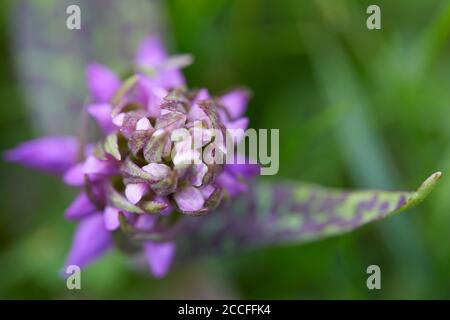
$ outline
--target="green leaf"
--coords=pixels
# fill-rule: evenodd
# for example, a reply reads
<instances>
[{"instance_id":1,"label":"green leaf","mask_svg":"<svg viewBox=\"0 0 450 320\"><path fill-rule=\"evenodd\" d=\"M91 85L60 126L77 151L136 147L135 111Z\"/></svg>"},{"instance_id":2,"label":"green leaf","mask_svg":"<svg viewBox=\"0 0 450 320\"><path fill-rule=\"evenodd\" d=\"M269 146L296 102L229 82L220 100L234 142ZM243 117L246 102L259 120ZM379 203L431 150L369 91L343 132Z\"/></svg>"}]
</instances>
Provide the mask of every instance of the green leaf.
<instances>
[{"instance_id":1,"label":"green leaf","mask_svg":"<svg viewBox=\"0 0 450 320\"><path fill-rule=\"evenodd\" d=\"M263 183L255 184L249 193L241 197L211 213L198 219L185 217L186 228L184 235L179 237L180 251L189 256L199 253L212 253L225 250L290 243L304 243L348 232L368 223L393 215L418 204L425 199L432 190L441 176L440 171L432 175L414 192L370 190L356 191L346 191L322 187L317 185L293 183L281 183L277 184Z\"/></svg>"},{"instance_id":2,"label":"green leaf","mask_svg":"<svg viewBox=\"0 0 450 320\"><path fill-rule=\"evenodd\" d=\"M166 208L167 208L167 204L161 202L155 201L147 201L143 203L142 202L142 207L145 211L147 213L159 213Z\"/></svg>"},{"instance_id":3,"label":"green leaf","mask_svg":"<svg viewBox=\"0 0 450 320\"><path fill-rule=\"evenodd\" d=\"M104 146L104 151L109 154L117 160L120 161L121 159L121 155L119 149L118 138L117 133L112 133L107 136L104 143L103 148Z\"/></svg>"}]
</instances>

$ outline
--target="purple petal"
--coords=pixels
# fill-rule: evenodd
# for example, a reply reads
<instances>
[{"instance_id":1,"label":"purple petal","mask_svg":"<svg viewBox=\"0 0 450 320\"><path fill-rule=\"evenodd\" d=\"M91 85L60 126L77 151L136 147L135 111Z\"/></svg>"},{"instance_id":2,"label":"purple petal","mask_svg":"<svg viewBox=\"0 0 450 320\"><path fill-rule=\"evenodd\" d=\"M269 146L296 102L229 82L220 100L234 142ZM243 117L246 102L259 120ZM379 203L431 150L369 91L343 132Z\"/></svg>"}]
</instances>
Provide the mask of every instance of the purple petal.
<instances>
[{"instance_id":1,"label":"purple petal","mask_svg":"<svg viewBox=\"0 0 450 320\"><path fill-rule=\"evenodd\" d=\"M203 100L207 100L211 98L210 97L209 91L205 88L203 88L199 90L196 96L194 101L195 103Z\"/></svg>"},{"instance_id":2,"label":"purple petal","mask_svg":"<svg viewBox=\"0 0 450 320\"><path fill-rule=\"evenodd\" d=\"M16 162L29 167L48 172L57 174L61 174L75 164L78 150L78 143L76 138L65 136L49 136L25 142L12 149L7 151L4 155L4 159L12 162Z\"/></svg>"},{"instance_id":3,"label":"purple petal","mask_svg":"<svg viewBox=\"0 0 450 320\"><path fill-rule=\"evenodd\" d=\"M86 79L88 87L89 92L94 102L108 102L113 96L120 86L121 83L120 80L115 73L106 67L100 64L96 63L92 63L87 66L86 71Z\"/></svg>"},{"instance_id":4,"label":"purple petal","mask_svg":"<svg viewBox=\"0 0 450 320\"><path fill-rule=\"evenodd\" d=\"M161 113L161 109L160 107L162 103L165 100L163 100L167 95L168 94L166 90L161 87L155 86L153 86L149 89L148 94L147 109L149 113L149 115L155 117L159 117Z\"/></svg>"},{"instance_id":5,"label":"purple petal","mask_svg":"<svg viewBox=\"0 0 450 320\"><path fill-rule=\"evenodd\" d=\"M64 183L70 186L79 187L83 186L84 185L84 181L83 162L81 162L76 164L71 167L65 172L64 173L63 179ZM84 155L85 157L89 157L93 153L94 149L94 145L92 143L88 143L84 149Z\"/></svg>"},{"instance_id":6,"label":"purple petal","mask_svg":"<svg viewBox=\"0 0 450 320\"><path fill-rule=\"evenodd\" d=\"M135 184L128 184L125 189L125 194L128 200L129 201L133 204L135 204L139 202L143 196L148 190L148 185L144 183L137 183Z\"/></svg>"},{"instance_id":7,"label":"purple petal","mask_svg":"<svg viewBox=\"0 0 450 320\"><path fill-rule=\"evenodd\" d=\"M154 68L164 61L167 57L167 54L163 45L159 38L152 36L153 37L148 37L143 40L138 47L135 57L135 64L140 67L149 68Z\"/></svg>"},{"instance_id":8,"label":"purple petal","mask_svg":"<svg viewBox=\"0 0 450 320\"><path fill-rule=\"evenodd\" d=\"M232 122L227 122L226 121L225 126L228 131L227 132L229 133L235 144L237 144L241 141L245 134L245 130L248 128L249 120L247 117L242 117L244 118L239 118L239 119Z\"/></svg>"},{"instance_id":9,"label":"purple petal","mask_svg":"<svg viewBox=\"0 0 450 320\"><path fill-rule=\"evenodd\" d=\"M184 77L180 70L173 69L172 70L168 70L160 71L156 76L154 79L154 84L165 88L174 88L184 86L186 82Z\"/></svg>"},{"instance_id":10,"label":"purple petal","mask_svg":"<svg viewBox=\"0 0 450 320\"><path fill-rule=\"evenodd\" d=\"M109 160L100 160L94 156L89 156L85 161L83 165L83 173L88 175L92 174L109 175L116 173L117 169L116 164Z\"/></svg>"},{"instance_id":11,"label":"purple petal","mask_svg":"<svg viewBox=\"0 0 450 320\"><path fill-rule=\"evenodd\" d=\"M204 176L208 171L208 167L203 163L199 163L201 164L193 164L192 167L193 173L191 179L191 181L192 185L198 187L202 185Z\"/></svg>"},{"instance_id":12,"label":"purple petal","mask_svg":"<svg viewBox=\"0 0 450 320\"><path fill-rule=\"evenodd\" d=\"M175 129L183 127L187 119L186 115L180 112L176 111L170 111L168 112L163 114L158 118L157 118L155 126L156 129L164 129L169 132Z\"/></svg>"},{"instance_id":13,"label":"purple petal","mask_svg":"<svg viewBox=\"0 0 450 320\"><path fill-rule=\"evenodd\" d=\"M188 165L193 163L198 164L202 163L201 160L201 152L197 149L193 148L193 144L192 137L186 130L182 129L180 130L172 131L171 139L174 143L171 154L172 154L172 162L174 163L175 167ZM199 146L201 145L199 139L194 142ZM195 137L198 139L198 136Z\"/></svg>"},{"instance_id":14,"label":"purple petal","mask_svg":"<svg viewBox=\"0 0 450 320\"><path fill-rule=\"evenodd\" d=\"M191 124L194 125L188 129L191 135L193 142L193 147L196 148L202 147L209 143L212 139L214 135L214 131L213 130L204 128L201 121L195 121Z\"/></svg>"},{"instance_id":15,"label":"purple petal","mask_svg":"<svg viewBox=\"0 0 450 320\"><path fill-rule=\"evenodd\" d=\"M152 126L150 122L147 117L144 117L137 121L136 126L136 130L147 130L152 129Z\"/></svg>"},{"instance_id":16,"label":"purple petal","mask_svg":"<svg viewBox=\"0 0 450 320\"><path fill-rule=\"evenodd\" d=\"M216 189L217 188L212 185L210 184L211 185L207 185L201 188L200 190L204 198L204 199L208 199Z\"/></svg>"},{"instance_id":17,"label":"purple petal","mask_svg":"<svg viewBox=\"0 0 450 320\"><path fill-rule=\"evenodd\" d=\"M154 199L155 201L163 203L167 205L168 206L159 213L162 215L168 215L173 211L173 207L171 203L168 199L167 197L155 196Z\"/></svg>"},{"instance_id":18,"label":"purple petal","mask_svg":"<svg viewBox=\"0 0 450 320\"><path fill-rule=\"evenodd\" d=\"M116 230L119 226L120 225L119 218L119 214L120 210L116 208L109 206L107 206L104 211L103 215L105 228L108 230L112 231Z\"/></svg>"},{"instance_id":19,"label":"purple petal","mask_svg":"<svg viewBox=\"0 0 450 320\"><path fill-rule=\"evenodd\" d=\"M73 186L81 186L85 183L84 182L83 163L78 163L66 171L63 177L63 181L68 185Z\"/></svg>"},{"instance_id":20,"label":"purple petal","mask_svg":"<svg viewBox=\"0 0 450 320\"><path fill-rule=\"evenodd\" d=\"M188 117L189 121L201 120L207 117L203 110L198 106L198 102L210 99L210 95L208 91L208 90L203 88L199 90L194 100L191 108L188 114Z\"/></svg>"},{"instance_id":21,"label":"purple petal","mask_svg":"<svg viewBox=\"0 0 450 320\"><path fill-rule=\"evenodd\" d=\"M207 116L203 110L201 109L197 103L194 103L188 113L188 120L191 121L202 120L206 118L207 118Z\"/></svg>"},{"instance_id":22,"label":"purple petal","mask_svg":"<svg viewBox=\"0 0 450 320\"><path fill-rule=\"evenodd\" d=\"M85 192L81 192L66 210L64 214L65 218L68 219L79 219L84 217L96 211L96 207L95 206L90 200Z\"/></svg>"},{"instance_id":23,"label":"purple petal","mask_svg":"<svg viewBox=\"0 0 450 320\"><path fill-rule=\"evenodd\" d=\"M151 163L141 168L146 172L149 173L152 179L156 181L159 181L163 179L169 175L171 171L170 167L164 164L155 163Z\"/></svg>"},{"instance_id":24,"label":"purple petal","mask_svg":"<svg viewBox=\"0 0 450 320\"><path fill-rule=\"evenodd\" d=\"M234 121L225 123L225 127L228 129L240 129L245 131L248 127L249 122L249 118L245 117L243 117Z\"/></svg>"},{"instance_id":25,"label":"purple petal","mask_svg":"<svg viewBox=\"0 0 450 320\"><path fill-rule=\"evenodd\" d=\"M144 243L144 250L150 270L155 277L160 278L164 277L169 269L171 265L174 255L175 251L175 247L174 243L165 243L149 242Z\"/></svg>"},{"instance_id":26,"label":"purple petal","mask_svg":"<svg viewBox=\"0 0 450 320\"><path fill-rule=\"evenodd\" d=\"M118 127L120 128L123 124L125 116L125 113L120 113L112 119L113 124Z\"/></svg>"},{"instance_id":27,"label":"purple petal","mask_svg":"<svg viewBox=\"0 0 450 320\"><path fill-rule=\"evenodd\" d=\"M98 103L96 104L91 104L87 106L87 110L90 115L96 120L98 124L106 134L110 133L117 129L115 125L113 124L111 114L112 110L112 106L110 104L106 103Z\"/></svg>"},{"instance_id":28,"label":"purple petal","mask_svg":"<svg viewBox=\"0 0 450 320\"><path fill-rule=\"evenodd\" d=\"M226 164L225 163L224 170L226 171L232 174L232 175L239 176L246 178L251 178L260 174L260 166L256 164L251 164L249 163L249 159L244 157L244 156L238 154L235 156L235 160L234 163Z\"/></svg>"},{"instance_id":29,"label":"purple petal","mask_svg":"<svg viewBox=\"0 0 450 320\"><path fill-rule=\"evenodd\" d=\"M141 75L140 74L139 78L139 87L144 100L143 102L147 107L148 115L155 118L160 116L161 109L160 106L163 101L163 98L167 96L167 91L162 87L156 85L154 80L152 80L145 76Z\"/></svg>"},{"instance_id":30,"label":"purple petal","mask_svg":"<svg viewBox=\"0 0 450 320\"><path fill-rule=\"evenodd\" d=\"M111 233L105 228L102 214L95 214L87 217L80 222L75 232L71 249L65 264L66 266L71 265L76 265L82 268L103 255L111 246L112 242Z\"/></svg>"},{"instance_id":31,"label":"purple petal","mask_svg":"<svg viewBox=\"0 0 450 320\"><path fill-rule=\"evenodd\" d=\"M120 123L121 122L120 130L123 135L129 139L136 130L136 126L138 121L145 116L145 111L143 110L137 110L139 111L134 111L128 112L124 115L123 120L119 119L116 123Z\"/></svg>"},{"instance_id":32,"label":"purple petal","mask_svg":"<svg viewBox=\"0 0 450 320\"><path fill-rule=\"evenodd\" d=\"M167 53L160 39L156 37L148 37L141 42L136 53L135 59L135 63L138 67L145 68L156 69L157 73L155 76L149 79L153 85L165 88L169 88L182 86L185 84L185 80L182 74L179 70L175 69L158 70L158 68L167 58Z\"/></svg>"},{"instance_id":33,"label":"purple petal","mask_svg":"<svg viewBox=\"0 0 450 320\"><path fill-rule=\"evenodd\" d=\"M109 160L99 160L93 156L89 156L83 163L79 163L75 165L64 173L63 180L67 185L80 187L84 185L85 181L85 175L88 175L91 182L94 182L102 179L106 175L110 175L116 173L117 169L114 163Z\"/></svg>"},{"instance_id":34,"label":"purple petal","mask_svg":"<svg viewBox=\"0 0 450 320\"><path fill-rule=\"evenodd\" d=\"M198 102L212 98L209 94L208 89L200 89L197 94L192 104L192 106L190 110L189 111L188 117L189 121L201 120L207 117L204 111L199 107Z\"/></svg>"},{"instance_id":35,"label":"purple petal","mask_svg":"<svg viewBox=\"0 0 450 320\"><path fill-rule=\"evenodd\" d=\"M151 229L154 226L157 219L157 215L143 214L141 215L139 215L135 224L134 225L135 228L142 230L147 230Z\"/></svg>"},{"instance_id":36,"label":"purple petal","mask_svg":"<svg viewBox=\"0 0 450 320\"><path fill-rule=\"evenodd\" d=\"M180 209L185 212L192 212L197 211L203 208L204 203L204 199L200 190L196 188L191 186L187 186L176 192L174 196L175 201Z\"/></svg>"},{"instance_id":37,"label":"purple petal","mask_svg":"<svg viewBox=\"0 0 450 320\"><path fill-rule=\"evenodd\" d=\"M231 197L233 197L248 190L248 186L244 183L240 181L235 177L231 174L225 171L223 171L217 178L216 180L217 184L223 188L228 192Z\"/></svg>"},{"instance_id":38,"label":"purple petal","mask_svg":"<svg viewBox=\"0 0 450 320\"><path fill-rule=\"evenodd\" d=\"M228 112L232 119L236 119L240 117L244 114L247 107L247 104L250 96L248 91L241 89L236 89L226 94L220 98L221 103L222 103Z\"/></svg>"}]
</instances>

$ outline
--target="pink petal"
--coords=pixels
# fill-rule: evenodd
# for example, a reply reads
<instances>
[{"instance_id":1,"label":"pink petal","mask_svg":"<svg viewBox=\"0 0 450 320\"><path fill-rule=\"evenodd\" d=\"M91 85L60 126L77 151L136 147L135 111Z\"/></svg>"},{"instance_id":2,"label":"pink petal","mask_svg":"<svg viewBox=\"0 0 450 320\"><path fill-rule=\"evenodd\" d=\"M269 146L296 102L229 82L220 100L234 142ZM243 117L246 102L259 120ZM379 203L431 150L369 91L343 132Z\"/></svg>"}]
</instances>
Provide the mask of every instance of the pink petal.
<instances>
[{"instance_id":1,"label":"pink petal","mask_svg":"<svg viewBox=\"0 0 450 320\"><path fill-rule=\"evenodd\" d=\"M166 90L160 87L153 86L149 89L148 94L147 109L149 113L149 115L155 117L159 117L161 112L161 108L160 107L161 105L168 93Z\"/></svg>"},{"instance_id":2,"label":"pink petal","mask_svg":"<svg viewBox=\"0 0 450 320\"><path fill-rule=\"evenodd\" d=\"M178 191L174 194L174 199L178 206L181 211L188 212L192 212L197 211L203 208L204 203L204 199L200 190L194 187L190 186L186 186Z\"/></svg>"},{"instance_id":3,"label":"pink petal","mask_svg":"<svg viewBox=\"0 0 450 320\"><path fill-rule=\"evenodd\" d=\"M148 130L152 128L152 126L148 118L144 117L143 116L136 124L136 130Z\"/></svg>"},{"instance_id":4,"label":"pink petal","mask_svg":"<svg viewBox=\"0 0 450 320\"><path fill-rule=\"evenodd\" d=\"M86 71L86 79L88 87L89 92L94 102L108 102L113 96L117 90L120 86L121 82L115 73L106 67L100 64L96 63L92 63L87 66Z\"/></svg>"},{"instance_id":5,"label":"pink petal","mask_svg":"<svg viewBox=\"0 0 450 320\"><path fill-rule=\"evenodd\" d=\"M193 126L189 128L189 131L192 137L192 144L193 148L199 148L204 146L210 142L212 140L213 136L213 130L202 127L201 121L197 121L192 122Z\"/></svg>"},{"instance_id":6,"label":"pink petal","mask_svg":"<svg viewBox=\"0 0 450 320\"><path fill-rule=\"evenodd\" d=\"M162 180L163 179L169 175L171 171L170 167L164 164L155 163L151 163L141 168L145 171L150 174L152 178L156 181Z\"/></svg>"},{"instance_id":7,"label":"pink petal","mask_svg":"<svg viewBox=\"0 0 450 320\"><path fill-rule=\"evenodd\" d=\"M194 100L191 108L189 111L188 117L189 121L201 120L202 119L207 118L206 114L205 113L197 104L201 101L210 99L211 97L209 94L208 89L200 89L197 94L197 95Z\"/></svg>"},{"instance_id":8,"label":"pink petal","mask_svg":"<svg viewBox=\"0 0 450 320\"><path fill-rule=\"evenodd\" d=\"M204 111L195 103L196 104L193 104L188 114L188 120L191 121L202 120L206 118L208 118L207 117Z\"/></svg>"},{"instance_id":9,"label":"pink petal","mask_svg":"<svg viewBox=\"0 0 450 320\"><path fill-rule=\"evenodd\" d=\"M78 143L76 138L65 136L49 136L21 143L13 149L7 151L4 155L4 160L12 162L16 162L29 167L55 174L61 174L63 173L76 163L77 154L78 152Z\"/></svg>"},{"instance_id":10,"label":"pink petal","mask_svg":"<svg viewBox=\"0 0 450 320\"><path fill-rule=\"evenodd\" d=\"M180 165L193 164L201 164L201 154L199 150L193 148L193 139L190 133L183 128L179 130L174 130L171 135L171 140L175 143L171 153L172 155L172 161L176 167ZM195 141L196 144L200 145L199 141Z\"/></svg>"},{"instance_id":11,"label":"pink petal","mask_svg":"<svg viewBox=\"0 0 450 320\"><path fill-rule=\"evenodd\" d=\"M121 127L123 124L125 117L125 113L120 113L112 119L113 124L118 127Z\"/></svg>"},{"instance_id":12,"label":"pink petal","mask_svg":"<svg viewBox=\"0 0 450 320\"><path fill-rule=\"evenodd\" d=\"M120 210L116 208L109 206L107 206L104 211L103 215L105 228L108 230L112 231L117 229L118 228L120 224L119 219L119 214Z\"/></svg>"},{"instance_id":13,"label":"pink petal","mask_svg":"<svg viewBox=\"0 0 450 320\"><path fill-rule=\"evenodd\" d=\"M175 251L175 247L174 243L166 242L168 243L149 242L144 243L144 250L150 270L156 278L160 278L164 277L168 271L172 263Z\"/></svg>"},{"instance_id":14,"label":"pink petal","mask_svg":"<svg viewBox=\"0 0 450 320\"><path fill-rule=\"evenodd\" d=\"M204 89L200 89L196 96L194 100L191 108L188 114L188 117L189 121L201 120L207 117L203 110L198 106L198 102L205 100L207 100L211 98L209 93L208 90L203 88Z\"/></svg>"},{"instance_id":15,"label":"pink petal","mask_svg":"<svg viewBox=\"0 0 450 320\"><path fill-rule=\"evenodd\" d=\"M240 117L244 114L247 107L247 104L250 96L247 90L240 89L236 89L226 94L220 98L220 100L230 115L233 120Z\"/></svg>"},{"instance_id":16,"label":"pink petal","mask_svg":"<svg viewBox=\"0 0 450 320\"><path fill-rule=\"evenodd\" d=\"M128 200L133 204L135 204L139 202L143 196L148 190L148 188L147 184L143 183L139 183L135 184L130 184L126 185L125 192L125 194Z\"/></svg>"}]
</instances>

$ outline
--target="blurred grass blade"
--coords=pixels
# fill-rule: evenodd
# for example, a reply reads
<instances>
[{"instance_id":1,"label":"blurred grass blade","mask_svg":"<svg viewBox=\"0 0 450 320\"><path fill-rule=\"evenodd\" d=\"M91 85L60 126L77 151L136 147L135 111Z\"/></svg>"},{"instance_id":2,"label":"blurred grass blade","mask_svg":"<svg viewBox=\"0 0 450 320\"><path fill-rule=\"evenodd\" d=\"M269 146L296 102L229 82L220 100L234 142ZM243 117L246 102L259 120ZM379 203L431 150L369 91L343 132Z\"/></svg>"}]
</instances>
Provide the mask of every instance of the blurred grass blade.
<instances>
[{"instance_id":1,"label":"blurred grass blade","mask_svg":"<svg viewBox=\"0 0 450 320\"><path fill-rule=\"evenodd\" d=\"M289 183L281 183L277 184L263 183L255 185L250 193L235 201L228 207L198 219L189 219L186 233L179 242L180 251L189 256L198 253L213 253L221 251L278 244L294 243L298 244L320 239L348 232L368 223L387 217L416 205L425 199L434 187L441 176L440 171L432 175L414 192L372 190L354 191L345 191L307 184Z\"/></svg>"},{"instance_id":2,"label":"blurred grass blade","mask_svg":"<svg viewBox=\"0 0 450 320\"><path fill-rule=\"evenodd\" d=\"M413 50L415 66L412 65L415 69L417 77L427 77L431 66L436 62L439 55L442 54L444 48L448 41L450 34L450 3L442 3L437 9L435 18L431 20L431 22L427 28L418 36L418 40L414 45L414 50Z\"/></svg>"},{"instance_id":3,"label":"blurred grass blade","mask_svg":"<svg viewBox=\"0 0 450 320\"><path fill-rule=\"evenodd\" d=\"M14 13L12 17L13 43L14 57L19 80L25 95L26 101L33 114L33 124L41 133L50 134L74 133L79 124L79 115L83 101L87 94L84 78L84 68L87 63L96 61L106 65L123 75L131 68L135 49L140 41L149 34L161 35L164 20L159 1L134 0L131 6L126 1L114 0L110 1L68 0L51 0L43 1L21 0L14 4ZM66 26L66 7L76 4L80 7L81 30L69 30Z\"/></svg>"},{"instance_id":4,"label":"blurred grass blade","mask_svg":"<svg viewBox=\"0 0 450 320\"><path fill-rule=\"evenodd\" d=\"M382 136L379 132L377 124L370 107L368 99L347 54L336 38L326 30L321 33L319 28L315 29L301 30L301 35L306 44L319 87L323 94L324 102L329 106L345 106L347 113L337 121L335 129L337 140L352 178L357 186L375 186L392 187L397 179L397 172L393 165Z\"/></svg>"}]
</instances>

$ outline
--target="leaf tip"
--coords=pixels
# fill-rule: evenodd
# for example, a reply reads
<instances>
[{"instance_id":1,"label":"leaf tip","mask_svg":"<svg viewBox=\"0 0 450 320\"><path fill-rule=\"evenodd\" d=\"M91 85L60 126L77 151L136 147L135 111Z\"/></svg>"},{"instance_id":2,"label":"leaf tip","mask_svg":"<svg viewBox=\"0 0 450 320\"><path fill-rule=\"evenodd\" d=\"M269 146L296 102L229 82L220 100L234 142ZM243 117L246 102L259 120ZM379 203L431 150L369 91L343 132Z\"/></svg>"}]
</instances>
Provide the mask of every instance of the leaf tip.
<instances>
[{"instance_id":1,"label":"leaf tip","mask_svg":"<svg viewBox=\"0 0 450 320\"><path fill-rule=\"evenodd\" d=\"M436 185L437 181L441 178L442 174L442 172L440 171L434 173L425 180L420 187L419 186L418 192L423 192L427 190L430 191Z\"/></svg>"},{"instance_id":2,"label":"leaf tip","mask_svg":"<svg viewBox=\"0 0 450 320\"><path fill-rule=\"evenodd\" d=\"M439 171L434 173L425 180L417 190L416 192L412 194L411 199L410 197L409 202L411 205L416 204L423 201L430 193L434 188L437 183L442 176L442 173L443 172Z\"/></svg>"}]
</instances>

